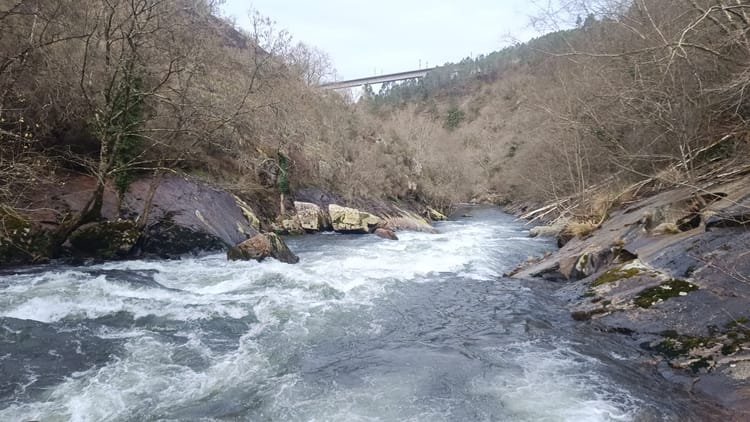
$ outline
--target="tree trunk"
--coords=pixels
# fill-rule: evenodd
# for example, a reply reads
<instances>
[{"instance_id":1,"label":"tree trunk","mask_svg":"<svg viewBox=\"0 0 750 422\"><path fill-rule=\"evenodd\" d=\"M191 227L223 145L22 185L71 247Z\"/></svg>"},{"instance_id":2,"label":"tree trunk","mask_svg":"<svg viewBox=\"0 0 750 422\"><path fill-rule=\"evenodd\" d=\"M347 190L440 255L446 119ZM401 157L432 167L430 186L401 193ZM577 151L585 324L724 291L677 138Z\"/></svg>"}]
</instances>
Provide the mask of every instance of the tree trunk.
<instances>
[{"instance_id":1,"label":"tree trunk","mask_svg":"<svg viewBox=\"0 0 750 422\"><path fill-rule=\"evenodd\" d=\"M136 221L137 228L143 233L146 231L153 203L153 199L163 176L164 172L162 169L154 171L154 175L150 183L148 194L141 214Z\"/></svg>"}]
</instances>

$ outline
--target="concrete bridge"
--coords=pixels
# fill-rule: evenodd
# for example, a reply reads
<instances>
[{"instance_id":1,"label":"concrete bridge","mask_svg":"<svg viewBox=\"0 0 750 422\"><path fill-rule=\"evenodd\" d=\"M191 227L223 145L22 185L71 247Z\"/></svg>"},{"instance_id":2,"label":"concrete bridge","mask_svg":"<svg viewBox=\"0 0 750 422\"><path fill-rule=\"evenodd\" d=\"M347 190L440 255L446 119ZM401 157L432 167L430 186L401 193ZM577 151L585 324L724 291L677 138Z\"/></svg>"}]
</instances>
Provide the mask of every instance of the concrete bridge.
<instances>
[{"instance_id":1,"label":"concrete bridge","mask_svg":"<svg viewBox=\"0 0 750 422\"><path fill-rule=\"evenodd\" d=\"M332 90L362 86L368 84L375 84L387 82L391 82L409 79L425 77L428 72L433 69L422 69L420 70L416 70L389 74L355 79L325 83L320 85L321 88L327 90Z\"/></svg>"}]
</instances>

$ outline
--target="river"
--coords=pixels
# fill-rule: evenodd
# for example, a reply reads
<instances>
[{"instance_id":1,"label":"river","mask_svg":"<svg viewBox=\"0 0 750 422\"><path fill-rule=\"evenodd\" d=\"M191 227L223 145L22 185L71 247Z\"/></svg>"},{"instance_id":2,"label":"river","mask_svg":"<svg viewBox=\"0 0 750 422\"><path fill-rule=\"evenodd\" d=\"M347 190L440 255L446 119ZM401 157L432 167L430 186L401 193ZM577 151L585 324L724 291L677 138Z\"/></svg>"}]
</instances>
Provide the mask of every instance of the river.
<instances>
[{"instance_id":1,"label":"river","mask_svg":"<svg viewBox=\"0 0 750 422\"><path fill-rule=\"evenodd\" d=\"M472 217L438 224L439 234L399 232L400 241L388 241L372 236L325 234L289 239L288 244L302 259L296 266L275 262L227 262L223 254L177 260L113 262L84 267L47 266L0 274L0 421L620 421L705 420L709 417L682 391L659 377L638 348L630 346L616 335L600 333L591 324L574 323L550 284L503 279L501 275L531 255L540 255L554 246L548 241L528 238L523 227L495 209L471 209Z\"/></svg>"}]
</instances>

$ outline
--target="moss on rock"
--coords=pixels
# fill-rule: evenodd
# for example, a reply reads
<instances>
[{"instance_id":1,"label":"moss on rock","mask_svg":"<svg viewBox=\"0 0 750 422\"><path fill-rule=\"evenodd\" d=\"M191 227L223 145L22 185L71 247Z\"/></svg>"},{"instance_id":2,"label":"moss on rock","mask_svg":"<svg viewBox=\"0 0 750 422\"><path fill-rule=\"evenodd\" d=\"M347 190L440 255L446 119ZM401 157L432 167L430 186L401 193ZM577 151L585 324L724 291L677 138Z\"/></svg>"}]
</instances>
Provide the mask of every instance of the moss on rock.
<instances>
[{"instance_id":1,"label":"moss on rock","mask_svg":"<svg viewBox=\"0 0 750 422\"><path fill-rule=\"evenodd\" d=\"M135 245L140 236L140 231L133 221L125 220L120 221L93 223L87 224L82 226L72 233L69 240L71 244L76 251L99 258L108 259L126 257Z\"/></svg>"},{"instance_id":2,"label":"moss on rock","mask_svg":"<svg viewBox=\"0 0 750 422\"><path fill-rule=\"evenodd\" d=\"M50 238L49 233L43 230L35 224L16 213L3 207L0 207L0 266L16 265L41 262L47 260L50 254Z\"/></svg>"},{"instance_id":3,"label":"moss on rock","mask_svg":"<svg viewBox=\"0 0 750 422\"><path fill-rule=\"evenodd\" d=\"M685 280L679 279L671 279L658 286L646 289L642 291L635 297L634 302L636 306L643 308L648 308L660 302L674 297L686 295L690 292L697 290L699 287Z\"/></svg>"},{"instance_id":4,"label":"moss on rock","mask_svg":"<svg viewBox=\"0 0 750 422\"><path fill-rule=\"evenodd\" d=\"M186 254L203 251L211 251L224 250L228 245L219 238L213 235L176 224L170 219L164 219L149 228L148 234L143 243L142 248L143 252L164 257Z\"/></svg>"},{"instance_id":5,"label":"moss on rock","mask_svg":"<svg viewBox=\"0 0 750 422\"><path fill-rule=\"evenodd\" d=\"M619 267L614 268L607 271L598 277L592 282L591 286L594 287L600 286L609 283L615 282L619 280L624 279L630 278L635 276L642 272L642 269L638 267L619 266Z\"/></svg>"}]
</instances>

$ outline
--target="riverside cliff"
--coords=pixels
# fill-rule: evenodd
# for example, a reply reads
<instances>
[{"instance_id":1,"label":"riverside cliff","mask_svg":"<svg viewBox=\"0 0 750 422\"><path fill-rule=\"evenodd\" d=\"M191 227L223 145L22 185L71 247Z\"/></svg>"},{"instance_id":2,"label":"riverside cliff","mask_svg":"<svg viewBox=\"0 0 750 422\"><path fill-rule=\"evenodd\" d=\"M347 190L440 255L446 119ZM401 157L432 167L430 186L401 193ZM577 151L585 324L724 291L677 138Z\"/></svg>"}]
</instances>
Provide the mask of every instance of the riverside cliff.
<instances>
[{"instance_id":1,"label":"riverside cliff","mask_svg":"<svg viewBox=\"0 0 750 422\"><path fill-rule=\"evenodd\" d=\"M710 399L746 418L750 415L750 254L750 175L745 170L723 180L669 190L644 199L625 204L590 234L570 240L560 250L515 272L514 277L547 279L561 284L558 294L568 301L572 317L606 331L621 334L654 354L656 367L666 377L684 386L687 390Z\"/></svg>"},{"instance_id":2,"label":"riverside cliff","mask_svg":"<svg viewBox=\"0 0 750 422\"><path fill-rule=\"evenodd\" d=\"M438 211L412 202L391 202L369 198L348 202L335 195L319 189L302 189L280 204L251 198L244 200L225 189L189 176L171 175L155 181L151 178L142 178L131 183L127 192L121 196L109 186L104 190L101 218L76 228L58 249L53 245L52 238L66 222L66 216L81 213L97 182L88 176L74 176L63 179L53 185L39 186L23 214L17 212L0 214L0 219L7 230L0 231L0 266L41 263L58 257L80 263L90 259L99 260L128 259L143 257L174 258L186 254L227 250L231 259L261 259L273 257L293 264L297 259L283 244L283 240L266 233L290 235L331 231L345 233L376 234L382 237L395 238L394 230L431 231L430 219L444 218Z\"/></svg>"}]
</instances>

